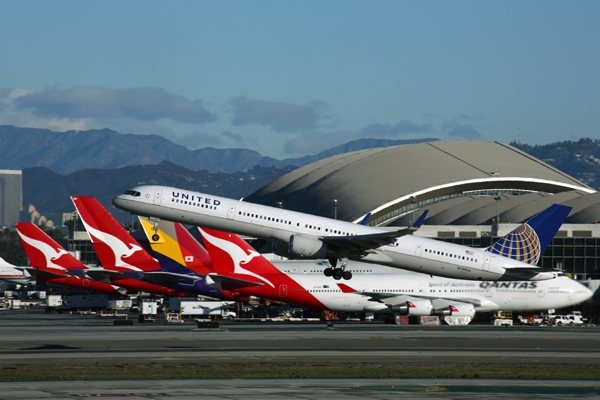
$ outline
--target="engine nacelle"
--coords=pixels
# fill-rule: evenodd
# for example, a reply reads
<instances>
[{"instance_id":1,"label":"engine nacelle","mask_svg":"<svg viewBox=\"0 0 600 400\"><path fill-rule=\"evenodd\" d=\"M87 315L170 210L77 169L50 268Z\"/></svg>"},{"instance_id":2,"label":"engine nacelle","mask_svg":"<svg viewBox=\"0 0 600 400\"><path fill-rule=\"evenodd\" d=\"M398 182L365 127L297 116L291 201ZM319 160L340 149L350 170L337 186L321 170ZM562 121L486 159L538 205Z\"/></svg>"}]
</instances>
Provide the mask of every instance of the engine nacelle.
<instances>
[{"instance_id":1,"label":"engine nacelle","mask_svg":"<svg viewBox=\"0 0 600 400\"><path fill-rule=\"evenodd\" d=\"M431 300L421 299L414 299L402 304L397 305L393 305L391 308L393 311L398 312L402 315L423 316L429 316L433 314L433 306Z\"/></svg>"},{"instance_id":2,"label":"engine nacelle","mask_svg":"<svg viewBox=\"0 0 600 400\"><path fill-rule=\"evenodd\" d=\"M320 240L313 237L301 235L291 235L288 247L288 252L296 256L307 258L328 258L329 254L328 246Z\"/></svg>"},{"instance_id":3,"label":"engine nacelle","mask_svg":"<svg viewBox=\"0 0 600 400\"><path fill-rule=\"evenodd\" d=\"M473 304L458 304L456 305L452 305L449 307L451 310L451 314L449 315L456 316L464 316L472 318L474 317L476 312L475 308Z\"/></svg>"}]
</instances>

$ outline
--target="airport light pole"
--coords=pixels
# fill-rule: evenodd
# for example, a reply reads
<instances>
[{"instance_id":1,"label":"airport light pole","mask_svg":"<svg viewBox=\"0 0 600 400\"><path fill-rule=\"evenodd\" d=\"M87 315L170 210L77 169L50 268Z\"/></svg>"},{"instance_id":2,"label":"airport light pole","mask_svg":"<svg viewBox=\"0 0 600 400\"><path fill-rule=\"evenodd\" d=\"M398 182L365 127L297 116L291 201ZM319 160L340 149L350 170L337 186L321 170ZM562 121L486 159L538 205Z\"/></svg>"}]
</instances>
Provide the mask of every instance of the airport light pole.
<instances>
[{"instance_id":1,"label":"airport light pole","mask_svg":"<svg viewBox=\"0 0 600 400\"><path fill-rule=\"evenodd\" d=\"M336 198L337 199L333 199L334 215L334 219L338 220L337 219L337 209L339 204L339 200Z\"/></svg>"}]
</instances>

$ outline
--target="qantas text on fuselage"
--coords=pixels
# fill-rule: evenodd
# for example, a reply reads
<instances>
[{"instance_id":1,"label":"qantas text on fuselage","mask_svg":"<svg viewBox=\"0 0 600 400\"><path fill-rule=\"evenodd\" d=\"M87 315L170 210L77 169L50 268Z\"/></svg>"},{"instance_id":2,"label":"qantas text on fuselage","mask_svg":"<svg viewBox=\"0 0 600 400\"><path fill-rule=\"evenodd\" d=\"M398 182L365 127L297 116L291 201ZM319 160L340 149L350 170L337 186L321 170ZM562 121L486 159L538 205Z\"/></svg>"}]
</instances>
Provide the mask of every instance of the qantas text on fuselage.
<instances>
[{"instance_id":1,"label":"qantas text on fuselage","mask_svg":"<svg viewBox=\"0 0 600 400\"><path fill-rule=\"evenodd\" d=\"M499 281L506 280L540 280L553 279L558 275L554 272L537 271L528 264L479 249L415 236L398 234L396 238L389 240L390 235L397 234L388 230L272 207L163 186L144 185L131 189L113 199L113 203L116 207L135 214L225 231L273 241L287 247L288 253L299 258L347 258L435 275L459 279ZM362 252L358 256L345 248L334 248L330 243L350 243L373 237L377 240L382 236L390 242ZM528 271L525 276L514 271Z\"/></svg>"}]
</instances>

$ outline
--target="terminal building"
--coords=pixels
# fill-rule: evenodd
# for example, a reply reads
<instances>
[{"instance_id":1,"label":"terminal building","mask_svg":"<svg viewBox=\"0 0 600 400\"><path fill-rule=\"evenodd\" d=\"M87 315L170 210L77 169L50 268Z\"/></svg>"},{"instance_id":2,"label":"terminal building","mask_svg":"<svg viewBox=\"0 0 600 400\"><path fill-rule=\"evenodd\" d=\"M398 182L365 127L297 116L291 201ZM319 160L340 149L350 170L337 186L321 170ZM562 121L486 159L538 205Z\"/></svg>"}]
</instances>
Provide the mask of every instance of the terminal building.
<instances>
[{"instance_id":1,"label":"terminal building","mask_svg":"<svg viewBox=\"0 0 600 400\"><path fill-rule=\"evenodd\" d=\"M20 214L22 210L22 205L23 201L22 196L22 171L18 170L0 170L0 228L12 228L15 222L19 222Z\"/></svg>"},{"instance_id":2,"label":"terminal building","mask_svg":"<svg viewBox=\"0 0 600 400\"><path fill-rule=\"evenodd\" d=\"M426 209L430 210L423 226L416 234L475 247L486 247L492 244L497 236L503 236L552 204L562 204L574 208L542 258L540 266L558 268L579 280L600 279L600 199L600 195L592 188L549 165L507 144L495 142L463 140L429 142L357 151L327 158L297 169L273 181L247 197L246 201L285 208L297 211L359 223L368 213L372 214L368 225L391 229L408 226Z\"/></svg>"}]
</instances>

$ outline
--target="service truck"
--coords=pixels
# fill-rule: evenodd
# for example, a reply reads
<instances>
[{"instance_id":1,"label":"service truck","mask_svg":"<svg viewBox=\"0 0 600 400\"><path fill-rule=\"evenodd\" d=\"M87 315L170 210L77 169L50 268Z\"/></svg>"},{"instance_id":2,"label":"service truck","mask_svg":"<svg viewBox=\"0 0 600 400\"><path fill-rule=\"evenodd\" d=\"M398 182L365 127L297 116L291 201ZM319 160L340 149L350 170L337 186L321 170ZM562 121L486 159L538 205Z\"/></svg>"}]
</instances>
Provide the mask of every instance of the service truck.
<instances>
[{"instance_id":1,"label":"service truck","mask_svg":"<svg viewBox=\"0 0 600 400\"><path fill-rule=\"evenodd\" d=\"M60 312L78 310L97 310L104 309L108 307L108 295L72 295L70 296L64 296L62 305L55 307L60 314Z\"/></svg>"},{"instance_id":2,"label":"service truck","mask_svg":"<svg viewBox=\"0 0 600 400\"><path fill-rule=\"evenodd\" d=\"M169 312L178 312L182 315L205 316L218 316L224 319L228 319L232 320L237 318L237 314L232 310L236 302L230 301L201 301L193 299L177 298L169 298Z\"/></svg>"}]
</instances>

